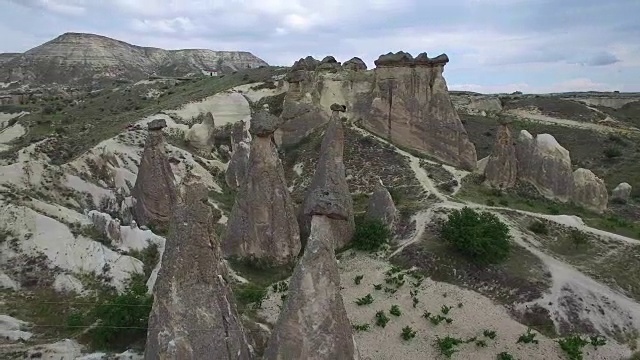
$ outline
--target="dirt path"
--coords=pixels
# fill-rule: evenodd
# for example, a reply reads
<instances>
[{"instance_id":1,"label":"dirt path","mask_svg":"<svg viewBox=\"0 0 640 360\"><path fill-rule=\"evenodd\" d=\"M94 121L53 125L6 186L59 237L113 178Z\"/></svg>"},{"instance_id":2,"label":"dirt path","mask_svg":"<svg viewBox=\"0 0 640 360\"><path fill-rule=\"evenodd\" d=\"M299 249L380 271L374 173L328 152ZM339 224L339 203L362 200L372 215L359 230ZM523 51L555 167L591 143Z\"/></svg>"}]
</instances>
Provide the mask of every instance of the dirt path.
<instances>
[{"instance_id":1,"label":"dirt path","mask_svg":"<svg viewBox=\"0 0 640 360\"><path fill-rule=\"evenodd\" d=\"M628 133L640 133L640 131L636 129L626 128L618 128L587 122L582 122L573 120L550 117L542 114L537 114L522 110L509 110L504 113L525 120L544 123L550 123L567 127L593 130L604 133L608 133L615 132L627 134Z\"/></svg>"}]
</instances>

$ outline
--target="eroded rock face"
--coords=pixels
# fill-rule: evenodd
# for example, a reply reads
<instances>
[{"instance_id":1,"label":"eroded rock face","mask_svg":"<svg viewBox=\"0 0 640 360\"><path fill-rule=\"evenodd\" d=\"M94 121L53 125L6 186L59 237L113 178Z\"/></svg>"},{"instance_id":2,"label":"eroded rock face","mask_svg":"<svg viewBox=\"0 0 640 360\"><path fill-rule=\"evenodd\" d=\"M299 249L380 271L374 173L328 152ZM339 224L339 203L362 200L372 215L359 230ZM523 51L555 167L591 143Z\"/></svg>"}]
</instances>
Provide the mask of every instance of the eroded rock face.
<instances>
[{"instance_id":1,"label":"eroded rock face","mask_svg":"<svg viewBox=\"0 0 640 360\"><path fill-rule=\"evenodd\" d=\"M484 172L487 184L502 189L512 188L515 184L517 179L517 164L516 151L512 134L508 124L501 124L496 135L496 141L492 152L487 161Z\"/></svg>"},{"instance_id":2,"label":"eroded rock face","mask_svg":"<svg viewBox=\"0 0 640 360\"><path fill-rule=\"evenodd\" d=\"M141 158L135 185L132 191L132 195L135 200L133 208L134 218L139 225L153 225L161 229L167 229L171 214L171 210L176 198L175 179L165 151L166 144L162 130L166 125L164 120L152 120L148 125L149 130L143 153Z\"/></svg>"},{"instance_id":3,"label":"eroded rock face","mask_svg":"<svg viewBox=\"0 0 640 360\"><path fill-rule=\"evenodd\" d=\"M590 210L600 213L607 209L608 199L608 193L605 182L596 176L591 170L580 168L573 172L573 185L572 198L573 202Z\"/></svg>"},{"instance_id":4,"label":"eroded rock face","mask_svg":"<svg viewBox=\"0 0 640 360\"><path fill-rule=\"evenodd\" d=\"M632 186L629 184L625 182L618 184L613 190L612 193L612 198L618 200L624 201L628 201L630 197L632 190Z\"/></svg>"},{"instance_id":5,"label":"eroded rock face","mask_svg":"<svg viewBox=\"0 0 640 360\"><path fill-rule=\"evenodd\" d=\"M188 131L185 137L189 144L193 146L198 149L204 150L211 151L214 144L215 126L214 118L211 112L207 112L202 122L198 124L194 124Z\"/></svg>"},{"instance_id":6,"label":"eroded rock face","mask_svg":"<svg viewBox=\"0 0 640 360\"><path fill-rule=\"evenodd\" d=\"M225 180L228 187L236 191L241 187L246 177L249 161L250 148L248 144L244 142L240 142L233 153L227 167L225 175Z\"/></svg>"},{"instance_id":7,"label":"eroded rock face","mask_svg":"<svg viewBox=\"0 0 640 360\"><path fill-rule=\"evenodd\" d=\"M287 186L283 168L271 134L266 129L275 130L273 115L261 113L254 116L251 120L251 131L254 137L251 143L247 174L238 194L228 222L223 247L224 256L252 260L259 267L293 265L301 249L299 229L297 224L292 200Z\"/></svg>"},{"instance_id":8,"label":"eroded rock face","mask_svg":"<svg viewBox=\"0 0 640 360\"><path fill-rule=\"evenodd\" d=\"M517 168L518 178L531 183L546 197L563 201L568 201L571 196L573 184L573 174L569 152L557 142L553 136L548 134L538 134L535 139L527 130L522 130L516 143Z\"/></svg>"},{"instance_id":9,"label":"eroded rock face","mask_svg":"<svg viewBox=\"0 0 640 360\"><path fill-rule=\"evenodd\" d=\"M155 287L155 298L149 321L149 331L147 336L145 360L166 359L252 359L253 355L241 324L230 288L225 278L226 273L221 261L219 244L215 237L214 225L217 220L212 214L211 207L207 205L207 188L191 179L186 179L181 189L163 256L162 263Z\"/></svg>"},{"instance_id":10,"label":"eroded rock face","mask_svg":"<svg viewBox=\"0 0 640 360\"><path fill-rule=\"evenodd\" d=\"M355 225L352 199L345 176L345 167L343 162L344 132L340 116L341 111L334 111L324 136L320 151L320 156L317 163L315 173L304 200L302 211L300 228L303 241L310 235L311 220L314 215L323 215L328 216L335 232L336 250L345 246L350 242L355 230Z\"/></svg>"},{"instance_id":11,"label":"eroded rock face","mask_svg":"<svg viewBox=\"0 0 640 360\"><path fill-rule=\"evenodd\" d=\"M396 222L398 217L398 213L393 200L389 192L380 180L368 203L367 217L380 220L391 229L392 229Z\"/></svg>"},{"instance_id":12,"label":"eroded rock face","mask_svg":"<svg viewBox=\"0 0 640 360\"><path fill-rule=\"evenodd\" d=\"M231 148L232 152L235 152L239 143L242 142L249 143L251 138L246 125L245 121L241 120L233 124L230 138L231 142Z\"/></svg>"},{"instance_id":13,"label":"eroded rock face","mask_svg":"<svg viewBox=\"0 0 640 360\"><path fill-rule=\"evenodd\" d=\"M340 292L340 278L333 244L335 243L332 219L323 215L315 215L311 221L311 234L303 256L296 267L289 284L289 291L283 308L268 344L264 359L271 360L305 359L312 360L348 360L359 359L354 344L351 327Z\"/></svg>"},{"instance_id":14,"label":"eroded rock face","mask_svg":"<svg viewBox=\"0 0 640 360\"><path fill-rule=\"evenodd\" d=\"M367 66L364 62L363 60L358 57L355 57L343 63L343 68L347 70L358 71L362 71L367 70Z\"/></svg>"},{"instance_id":15,"label":"eroded rock face","mask_svg":"<svg viewBox=\"0 0 640 360\"><path fill-rule=\"evenodd\" d=\"M364 128L399 145L428 154L452 165L471 170L475 168L477 160L475 148L470 141L450 99L445 79L442 74L448 59L445 54L430 59L424 52L414 59L409 53L400 52L395 54L382 55L376 62L374 88L369 100L359 105Z\"/></svg>"}]
</instances>

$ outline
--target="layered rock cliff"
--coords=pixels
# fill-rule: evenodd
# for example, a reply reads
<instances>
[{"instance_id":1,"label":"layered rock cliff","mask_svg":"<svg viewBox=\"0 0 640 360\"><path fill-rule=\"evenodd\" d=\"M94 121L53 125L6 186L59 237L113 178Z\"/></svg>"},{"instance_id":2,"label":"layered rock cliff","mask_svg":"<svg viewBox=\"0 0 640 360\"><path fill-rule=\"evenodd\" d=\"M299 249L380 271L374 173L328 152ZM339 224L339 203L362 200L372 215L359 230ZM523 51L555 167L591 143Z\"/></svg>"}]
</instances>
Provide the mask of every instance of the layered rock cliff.
<instances>
[{"instance_id":1,"label":"layered rock cliff","mask_svg":"<svg viewBox=\"0 0 640 360\"><path fill-rule=\"evenodd\" d=\"M253 137L251 143L248 168L228 221L223 247L224 256L254 261L254 265L263 267L293 265L301 249L300 236L292 200L287 186L283 168L274 143L272 134L280 124L279 119L265 111L260 111L251 118L250 131Z\"/></svg>"},{"instance_id":2,"label":"layered rock cliff","mask_svg":"<svg viewBox=\"0 0 640 360\"><path fill-rule=\"evenodd\" d=\"M216 221L207 203L207 189L195 177L189 176L184 180L180 190L164 252L161 266L154 290L155 297L149 321L149 327L144 360L177 359L252 359L253 355L236 309L232 293L226 279L227 274L222 260L218 241L215 237L214 225Z\"/></svg>"},{"instance_id":3,"label":"layered rock cliff","mask_svg":"<svg viewBox=\"0 0 640 360\"><path fill-rule=\"evenodd\" d=\"M133 208L134 219L141 225L152 225L160 229L166 229L170 220L172 207L175 203L176 197L175 178L166 154L166 144L162 130L166 125L165 119L152 120L148 125L148 135L138 169L135 185L132 191L132 195L135 200Z\"/></svg>"},{"instance_id":4,"label":"layered rock cliff","mask_svg":"<svg viewBox=\"0 0 640 360\"><path fill-rule=\"evenodd\" d=\"M362 125L368 130L400 146L425 153L449 164L469 170L475 169L477 160L475 148L470 141L449 97L446 81L442 75L445 65L449 60L445 54L430 59L425 52L414 58L408 53L400 52L381 56L376 60L375 79L372 93L359 104L359 111L362 116Z\"/></svg>"},{"instance_id":5,"label":"layered rock cliff","mask_svg":"<svg viewBox=\"0 0 640 360\"><path fill-rule=\"evenodd\" d=\"M163 49L137 46L103 36L83 33L66 33L54 39L17 56L3 63L0 67L0 82L20 81L38 83L81 83L90 82L100 78L115 79L140 80L154 74L162 76L185 76L189 74L200 74L207 70L216 69L220 66L233 70L269 65L249 52L237 51L215 51L202 49L165 50Z\"/></svg>"},{"instance_id":6,"label":"layered rock cliff","mask_svg":"<svg viewBox=\"0 0 640 360\"><path fill-rule=\"evenodd\" d=\"M347 184L343 159L344 141L344 132L340 114L346 111L343 105L334 104L330 107L333 113L322 142L319 157L313 179L307 190L300 218L300 231L303 242L309 236L311 229L311 221L320 198L324 198L329 194L334 197L334 203L341 206L346 214L345 218L330 218L326 223L331 223L331 227L334 232L335 248L340 249L349 243L355 230L352 198Z\"/></svg>"}]
</instances>

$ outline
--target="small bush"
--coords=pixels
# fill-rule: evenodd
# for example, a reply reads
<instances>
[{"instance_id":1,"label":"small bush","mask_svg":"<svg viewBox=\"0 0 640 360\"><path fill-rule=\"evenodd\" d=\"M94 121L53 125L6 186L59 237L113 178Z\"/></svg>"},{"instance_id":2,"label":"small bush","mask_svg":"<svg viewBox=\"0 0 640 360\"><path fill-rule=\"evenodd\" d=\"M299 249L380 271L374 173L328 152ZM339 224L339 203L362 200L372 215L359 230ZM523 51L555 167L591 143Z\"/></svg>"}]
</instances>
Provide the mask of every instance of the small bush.
<instances>
[{"instance_id":1,"label":"small bush","mask_svg":"<svg viewBox=\"0 0 640 360\"><path fill-rule=\"evenodd\" d=\"M233 293L238 303L242 305L255 304L255 308L261 308L263 301L267 294L267 289L258 286L253 284L244 284L234 289Z\"/></svg>"},{"instance_id":2,"label":"small bush","mask_svg":"<svg viewBox=\"0 0 640 360\"><path fill-rule=\"evenodd\" d=\"M502 352L498 354L497 357L498 360L515 360L515 358L510 354L506 352Z\"/></svg>"},{"instance_id":3,"label":"small bush","mask_svg":"<svg viewBox=\"0 0 640 360\"><path fill-rule=\"evenodd\" d=\"M561 349L566 353L569 360L582 360L583 358L582 350L589 342L576 335L558 340Z\"/></svg>"},{"instance_id":4,"label":"small bush","mask_svg":"<svg viewBox=\"0 0 640 360\"><path fill-rule=\"evenodd\" d=\"M356 304L359 306L368 305L372 303L373 303L374 299L371 294L368 294L364 297L356 299Z\"/></svg>"},{"instance_id":5,"label":"small bush","mask_svg":"<svg viewBox=\"0 0 640 360\"><path fill-rule=\"evenodd\" d=\"M496 331L490 330L484 330L482 335L490 339L495 339L497 335Z\"/></svg>"},{"instance_id":6,"label":"small bush","mask_svg":"<svg viewBox=\"0 0 640 360\"><path fill-rule=\"evenodd\" d=\"M370 325L368 324L357 324L352 326L355 331L359 332L363 331L367 331L370 329Z\"/></svg>"},{"instance_id":7,"label":"small bush","mask_svg":"<svg viewBox=\"0 0 640 360\"><path fill-rule=\"evenodd\" d=\"M528 226L528 229L533 232L537 234L545 235L548 234L548 229L546 223L542 221L538 220L536 220Z\"/></svg>"},{"instance_id":8,"label":"small bush","mask_svg":"<svg viewBox=\"0 0 640 360\"><path fill-rule=\"evenodd\" d=\"M380 310L382 311L378 311L375 316L376 320L376 325L380 327L386 327L386 324L391 320L385 315L384 311Z\"/></svg>"},{"instance_id":9,"label":"small bush","mask_svg":"<svg viewBox=\"0 0 640 360\"><path fill-rule=\"evenodd\" d=\"M377 251L380 247L388 242L391 236L391 233L389 229L381 220L368 218L359 218L356 224L355 232L353 238L353 245L356 249L366 251Z\"/></svg>"},{"instance_id":10,"label":"small bush","mask_svg":"<svg viewBox=\"0 0 640 360\"><path fill-rule=\"evenodd\" d=\"M153 243L141 250L133 250L129 252L129 255L143 262L144 265L143 270L147 280L160 259L160 255L158 245Z\"/></svg>"},{"instance_id":11,"label":"small bush","mask_svg":"<svg viewBox=\"0 0 640 360\"><path fill-rule=\"evenodd\" d=\"M578 230L574 229L572 229L570 233L570 237L573 244L575 245L576 249L580 247L580 246L588 243L588 238L586 234Z\"/></svg>"},{"instance_id":12,"label":"small bush","mask_svg":"<svg viewBox=\"0 0 640 360\"><path fill-rule=\"evenodd\" d=\"M445 315L447 315L452 308L453 307L449 307L445 305L442 305L441 310L441 312Z\"/></svg>"},{"instance_id":13,"label":"small bush","mask_svg":"<svg viewBox=\"0 0 640 360\"><path fill-rule=\"evenodd\" d=\"M458 351L456 347L465 342L462 340L448 336L444 338L437 338L436 343L442 355L450 359L452 355Z\"/></svg>"},{"instance_id":14,"label":"small bush","mask_svg":"<svg viewBox=\"0 0 640 360\"><path fill-rule=\"evenodd\" d=\"M360 284L362 279L363 279L364 275L358 275L354 278L354 282L357 286L358 285Z\"/></svg>"},{"instance_id":15,"label":"small bush","mask_svg":"<svg viewBox=\"0 0 640 360\"><path fill-rule=\"evenodd\" d=\"M401 337L405 340L407 341L415 337L416 335L416 331L415 331L409 326L407 326L402 329Z\"/></svg>"},{"instance_id":16,"label":"small bush","mask_svg":"<svg viewBox=\"0 0 640 360\"><path fill-rule=\"evenodd\" d=\"M398 305L392 305L390 310L390 314L396 316L401 316L401 311Z\"/></svg>"},{"instance_id":17,"label":"small bush","mask_svg":"<svg viewBox=\"0 0 640 360\"><path fill-rule=\"evenodd\" d=\"M521 335L517 341L517 343L521 343L528 344L530 343L537 344L539 343L539 341L535 339L536 333L533 333L531 329L528 329L526 333Z\"/></svg>"},{"instance_id":18,"label":"small bush","mask_svg":"<svg viewBox=\"0 0 640 360\"><path fill-rule=\"evenodd\" d=\"M619 148L613 147L608 147L610 148L606 148L603 152L605 156L605 157L610 159L612 158L616 158L622 156L622 152Z\"/></svg>"},{"instance_id":19,"label":"small bush","mask_svg":"<svg viewBox=\"0 0 640 360\"><path fill-rule=\"evenodd\" d=\"M465 207L461 210L455 210L449 216L447 221L444 225L441 232L443 239L452 245L458 251L479 263L496 263L504 261L508 257L510 249L510 243L509 228L494 215L490 213L486 212L479 213L468 207Z\"/></svg>"}]
</instances>

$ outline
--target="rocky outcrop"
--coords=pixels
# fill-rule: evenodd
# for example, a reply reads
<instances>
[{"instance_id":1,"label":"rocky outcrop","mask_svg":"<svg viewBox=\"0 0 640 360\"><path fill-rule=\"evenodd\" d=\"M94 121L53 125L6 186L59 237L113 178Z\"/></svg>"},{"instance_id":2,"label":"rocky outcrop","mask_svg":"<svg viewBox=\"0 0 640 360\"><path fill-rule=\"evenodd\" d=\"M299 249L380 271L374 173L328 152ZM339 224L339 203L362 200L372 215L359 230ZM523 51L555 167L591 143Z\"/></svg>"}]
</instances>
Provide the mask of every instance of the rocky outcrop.
<instances>
[{"instance_id":1,"label":"rocky outcrop","mask_svg":"<svg viewBox=\"0 0 640 360\"><path fill-rule=\"evenodd\" d=\"M351 327L340 292L340 278L335 253L334 244L338 243L335 230L335 221L348 221L352 213L345 204L342 193L334 188L328 187L316 194L311 202L306 204L311 215L310 228L310 236L303 255L295 269L289 283L289 292L267 347L264 358L268 360L302 359L313 360L351 360L359 358L353 338Z\"/></svg>"},{"instance_id":2,"label":"rocky outcrop","mask_svg":"<svg viewBox=\"0 0 640 360\"><path fill-rule=\"evenodd\" d=\"M608 193L604 181L596 176L592 171L583 168L579 168L573 172L573 178L572 201L576 204L600 214L606 210L608 202Z\"/></svg>"},{"instance_id":3,"label":"rocky outcrop","mask_svg":"<svg viewBox=\"0 0 640 360\"><path fill-rule=\"evenodd\" d=\"M367 212L367 217L381 221L392 230L398 218L398 212L391 195L380 179L378 179L378 183L370 199L369 200Z\"/></svg>"},{"instance_id":4,"label":"rocky outcrop","mask_svg":"<svg viewBox=\"0 0 640 360\"><path fill-rule=\"evenodd\" d=\"M279 124L279 119L265 111L259 111L250 120L250 131L253 137L251 144L247 174L238 194L228 221L223 248L224 256L252 260L256 266L263 267L293 265L301 249L300 236L292 200L287 186L283 168L274 143L272 135Z\"/></svg>"},{"instance_id":5,"label":"rocky outcrop","mask_svg":"<svg viewBox=\"0 0 640 360\"><path fill-rule=\"evenodd\" d=\"M340 114L346 110L343 105L333 104L331 108L333 113L322 142L319 157L313 179L307 191L300 216L300 229L303 242L310 234L312 216L319 211L315 208L324 203L320 200L328 196L333 197L331 202L332 206L339 206L345 214L344 218L332 218L328 220L334 232L334 237L336 241L335 248L340 249L349 243L353 235L355 228L352 199L345 176L345 167L343 162L344 132Z\"/></svg>"},{"instance_id":6,"label":"rocky outcrop","mask_svg":"<svg viewBox=\"0 0 640 360\"><path fill-rule=\"evenodd\" d=\"M344 61L343 68L346 70L359 71L363 71L367 70L367 66L364 62L363 60L358 57L355 57L345 62Z\"/></svg>"},{"instance_id":7,"label":"rocky outcrop","mask_svg":"<svg viewBox=\"0 0 640 360\"><path fill-rule=\"evenodd\" d=\"M335 72L340 71L342 68L341 64L332 56L326 56L320 63L317 68L318 71L322 71Z\"/></svg>"},{"instance_id":8,"label":"rocky outcrop","mask_svg":"<svg viewBox=\"0 0 640 360\"><path fill-rule=\"evenodd\" d=\"M190 175L183 183L171 225L170 233L165 246L162 263L155 286L153 307L150 316L144 360L167 359L252 359L253 355L237 312L232 293L226 279L227 275L221 259L219 244L215 236L215 219L207 202L207 188Z\"/></svg>"},{"instance_id":9,"label":"rocky outcrop","mask_svg":"<svg viewBox=\"0 0 640 360\"><path fill-rule=\"evenodd\" d=\"M538 134L535 139L527 130L522 130L518 138L516 146L518 178L534 185L543 196L553 199L557 199L561 201L568 201L571 196L573 181L573 174L569 152L557 142L553 136L549 134Z\"/></svg>"},{"instance_id":10,"label":"rocky outcrop","mask_svg":"<svg viewBox=\"0 0 640 360\"><path fill-rule=\"evenodd\" d=\"M431 155L449 164L470 170L475 168L477 160L475 148L471 142L451 102L445 80L442 74L449 57L444 54L431 59L424 52L414 59L409 53L400 52L381 56L375 62L375 81L372 92L369 97L359 104L359 108L363 126L368 130L398 145Z\"/></svg>"},{"instance_id":11,"label":"rocky outcrop","mask_svg":"<svg viewBox=\"0 0 640 360\"><path fill-rule=\"evenodd\" d=\"M512 188L516 184L517 176L517 165L516 150L514 144L514 140L510 129L508 123L503 123L500 126L496 135L496 141L492 152L487 161L484 172L486 181L490 186L496 187L502 189Z\"/></svg>"},{"instance_id":12,"label":"rocky outcrop","mask_svg":"<svg viewBox=\"0 0 640 360\"><path fill-rule=\"evenodd\" d=\"M231 152L235 152L239 143L242 142L249 143L251 138L246 125L245 121L241 120L233 124L230 137L231 147Z\"/></svg>"},{"instance_id":13,"label":"rocky outcrop","mask_svg":"<svg viewBox=\"0 0 640 360\"><path fill-rule=\"evenodd\" d=\"M616 186L617 187L612 190L612 199L625 202L629 200L632 191L632 187L629 183L623 182Z\"/></svg>"},{"instance_id":14,"label":"rocky outcrop","mask_svg":"<svg viewBox=\"0 0 640 360\"><path fill-rule=\"evenodd\" d=\"M207 112L203 119L201 123L193 125L187 132L185 138L189 143L192 146L198 149L207 151L211 151L214 144L215 129L215 125L214 118L211 112Z\"/></svg>"},{"instance_id":15,"label":"rocky outcrop","mask_svg":"<svg viewBox=\"0 0 640 360\"><path fill-rule=\"evenodd\" d=\"M134 218L139 225L152 225L160 229L166 229L171 216L170 212L175 202L175 178L166 155L164 135L162 129L167 126L165 120L157 119L148 123L148 135L138 169L138 172L132 195L135 200L133 208Z\"/></svg>"},{"instance_id":16,"label":"rocky outcrop","mask_svg":"<svg viewBox=\"0 0 640 360\"><path fill-rule=\"evenodd\" d=\"M227 169L225 175L225 180L228 187L236 192L239 188L240 189L246 177L249 164L250 146L244 142L240 142L236 147L227 166Z\"/></svg>"}]
</instances>

